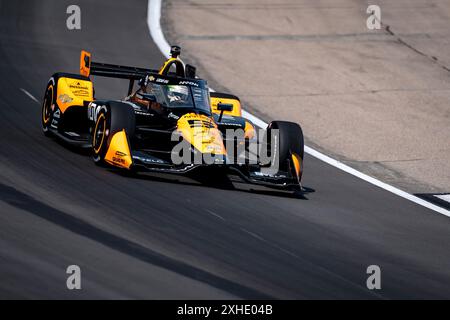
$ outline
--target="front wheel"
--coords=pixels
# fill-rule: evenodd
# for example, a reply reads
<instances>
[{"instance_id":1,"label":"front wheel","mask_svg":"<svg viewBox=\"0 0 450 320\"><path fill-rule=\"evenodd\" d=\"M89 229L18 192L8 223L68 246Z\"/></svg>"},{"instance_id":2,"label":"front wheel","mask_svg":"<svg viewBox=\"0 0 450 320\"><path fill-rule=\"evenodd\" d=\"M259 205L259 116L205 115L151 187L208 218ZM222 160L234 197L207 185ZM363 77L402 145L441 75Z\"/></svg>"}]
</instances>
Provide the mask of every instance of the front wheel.
<instances>
[{"instance_id":1,"label":"front wheel","mask_svg":"<svg viewBox=\"0 0 450 320\"><path fill-rule=\"evenodd\" d=\"M91 135L92 151L93 155L92 156L95 164L100 165L104 164L104 160L107 150L107 138L109 134L109 130L107 120L107 114L105 110L101 110L97 116L97 120L94 127L93 131Z\"/></svg>"},{"instance_id":2,"label":"front wheel","mask_svg":"<svg viewBox=\"0 0 450 320\"><path fill-rule=\"evenodd\" d=\"M128 137L133 137L135 126L135 118L134 109L128 104L116 101L109 101L102 104L98 103L99 107L96 109L95 122L91 130L92 157L95 163L99 165L105 164L105 156L106 158L111 139L114 135L123 129Z\"/></svg>"},{"instance_id":3,"label":"front wheel","mask_svg":"<svg viewBox=\"0 0 450 320\"><path fill-rule=\"evenodd\" d=\"M296 123L284 121L272 121L267 128L267 137L272 150L276 151L272 155L272 161L278 161L279 171L285 172L290 174L297 179L300 184L303 171L304 145L304 139L301 127Z\"/></svg>"}]
</instances>

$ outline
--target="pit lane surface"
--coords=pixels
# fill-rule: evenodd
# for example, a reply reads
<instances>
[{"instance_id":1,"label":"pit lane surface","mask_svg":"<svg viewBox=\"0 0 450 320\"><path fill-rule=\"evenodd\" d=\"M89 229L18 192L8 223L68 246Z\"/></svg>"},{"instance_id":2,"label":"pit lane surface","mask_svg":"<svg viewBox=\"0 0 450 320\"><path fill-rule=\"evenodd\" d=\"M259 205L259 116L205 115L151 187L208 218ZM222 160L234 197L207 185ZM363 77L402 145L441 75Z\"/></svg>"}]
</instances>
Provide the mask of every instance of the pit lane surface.
<instances>
[{"instance_id":1,"label":"pit lane surface","mask_svg":"<svg viewBox=\"0 0 450 320\"><path fill-rule=\"evenodd\" d=\"M162 63L162 56L150 39L146 23L147 1L113 2L109 1L77 2L82 11L82 30L70 32L66 27L68 1L1 1L0 38L0 131L1 146L0 177L0 298L337 298L450 298L450 222L448 218L396 196L309 157L305 159L304 185L316 191L299 198L265 190L250 193L248 189L226 190L220 186L204 187L190 179L162 176L131 178L110 170L97 168L88 156L44 137L40 128L40 105L31 99L21 88L40 100L49 76L56 71L77 72L80 48L91 51L95 60L119 64L155 67ZM95 79L97 97L122 97L128 86L124 81ZM82 272L82 291L67 291L65 268L71 264L80 265ZM374 263L382 269L382 290L372 292L366 288L366 268Z\"/></svg>"}]
</instances>

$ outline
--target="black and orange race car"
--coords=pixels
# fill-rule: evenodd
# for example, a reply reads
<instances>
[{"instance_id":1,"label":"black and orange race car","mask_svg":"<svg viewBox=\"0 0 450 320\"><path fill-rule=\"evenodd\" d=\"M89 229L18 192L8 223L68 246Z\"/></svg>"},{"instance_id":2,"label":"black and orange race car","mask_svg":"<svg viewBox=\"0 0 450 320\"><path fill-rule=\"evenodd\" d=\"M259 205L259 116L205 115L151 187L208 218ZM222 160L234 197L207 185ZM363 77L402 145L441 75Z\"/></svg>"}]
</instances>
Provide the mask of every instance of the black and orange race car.
<instances>
[{"instance_id":1,"label":"black and orange race car","mask_svg":"<svg viewBox=\"0 0 450 320\"><path fill-rule=\"evenodd\" d=\"M206 81L196 76L196 68L179 60L180 48L174 45L171 49L171 57L157 70L93 62L89 52L82 51L80 59L80 74L55 73L48 82L42 105L42 127L45 134L55 136L70 144L90 149L95 163L108 165L136 172L149 171L175 173L185 173L198 168L218 168L221 172L238 174L245 182L290 190L301 190L304 149L302 130L298 124L284 121L272 121L261 134L250 121L242 117L240 98L226 93L210 92ZM94 95L93 76L110 77L129 80L128 93L123 100L97 100Z\"/></svg>"}]
</instances>

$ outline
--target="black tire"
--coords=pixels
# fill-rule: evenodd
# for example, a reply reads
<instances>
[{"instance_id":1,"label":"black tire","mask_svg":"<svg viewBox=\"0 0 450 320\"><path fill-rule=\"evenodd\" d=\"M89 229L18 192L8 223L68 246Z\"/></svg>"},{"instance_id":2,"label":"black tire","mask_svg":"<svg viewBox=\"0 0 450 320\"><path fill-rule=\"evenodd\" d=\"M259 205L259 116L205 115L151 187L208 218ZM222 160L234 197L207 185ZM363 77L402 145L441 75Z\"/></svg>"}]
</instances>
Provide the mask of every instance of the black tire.
<instances>
[{"instance_id":1,"label":"black tire","mask_svg":"<svg viewBox=\"0 0 450 320\"><path fill-rule=\"evenodd\" d=\"M49 136L50 134L49 128L52 122L52 117L53 111L51 108L55 102L56 98L56 88L54 78L51 78L48 83L45 92L42 105L41 120L42 128L44 135Z\"/></svg>"},{"instance_id":2,"label":"black tire","mask_svg":"<svg viewBox=\"0 0 450 320\"><path fill-rule=\"evenodd\" d=\"M92 157L95 163L99 165L103 165L106 154L112 137L115 133L124 130L129 138L133 136L135 128L135 114L133 108L128 104L117 101L110 101L103 104L96 117L96 121L93 125L91 133Z\"/></svg>"},{"instance_id":3,"label":"black tire","mask_svg":"<svg viewBox=\"0 0 450 320\"><path fill-rule=\"evenodd\" d=\"M82 80L86 81L90 81L89 78L78 74L64 73L59 72L52 75L47 85L42 104L41 121L43 131L46 136L49 136L51 133L49 129L53 120L53 112L56 111L51 109L53 104L55 109L57 103L57 86L59 78L63 77Z\"/></svg>"},{"instance_id":4,"label":"black tire","mask_svg":"<svg viewBox=\"0 0 450 320\"><path fill-rule=\"evenodd\" d=\"M279 133L274 133L274 137L279 143L275 150L277 150L277 155L271 155L272 161L278 156L279 166L279 170L289 173L296 177L292 156L294 154L300 157L300 166L303 167L304 151L304 139L301 127L296 123L284 121L273 121L268 125L267 132L267 136L266 140L270 146L271 142L271 130L277 129ZM300 175L298 178L300 182L302 171L300 169Z\"/></svg>"}]
</instances>

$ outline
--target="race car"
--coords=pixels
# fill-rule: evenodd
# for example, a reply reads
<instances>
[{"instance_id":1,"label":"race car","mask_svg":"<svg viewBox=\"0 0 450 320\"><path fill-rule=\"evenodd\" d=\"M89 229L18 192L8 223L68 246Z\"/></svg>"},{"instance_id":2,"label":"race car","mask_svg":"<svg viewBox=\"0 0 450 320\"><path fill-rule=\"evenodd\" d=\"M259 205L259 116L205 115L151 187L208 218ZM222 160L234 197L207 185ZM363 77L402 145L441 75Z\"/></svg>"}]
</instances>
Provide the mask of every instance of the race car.
<instances>
[{"instance_id":1,"label":"race car","mask_svg":"<svg viewBox=\"0 0 450 320\"><path fill-rule=\"evenodd\" d=\"M232 94L216 92L209 89L206 81L197 77L195 67L180 60L181 47L172 46L169 59L157 70L95 62L91 60L91 53L82 50L80 58L80 74L55 73L48 82L42 103L42 127L45 135L56 137L72 145L90 149L94 163L112 166L136 173L147 171L182 174L202 168L216 168L225 173L241 176L244 182L282 189L297 191L302 190L301 183L303 169L304 147L302 128L297 124L285 121L272 121L265 130L258 130L252 122L242 116L240 99ZM124 79L129 81L127 94L120 100L97 100L92 79L96 76Z\"/></svg>"}]
</instances>

